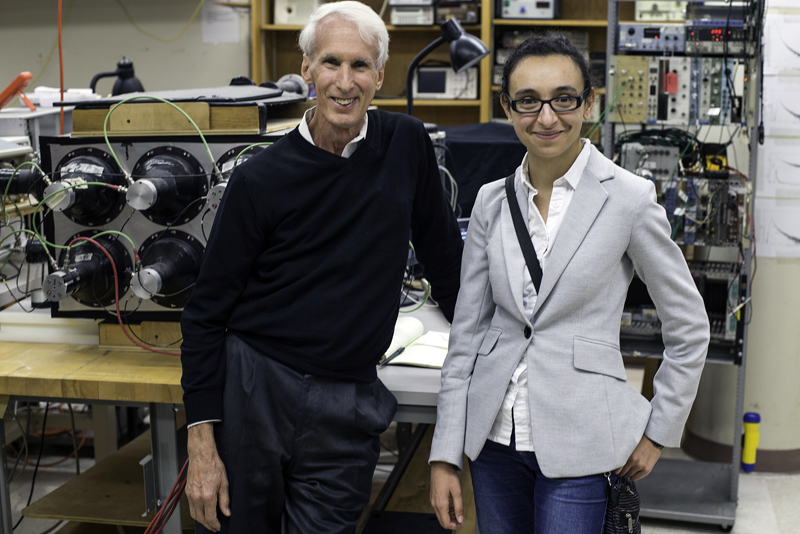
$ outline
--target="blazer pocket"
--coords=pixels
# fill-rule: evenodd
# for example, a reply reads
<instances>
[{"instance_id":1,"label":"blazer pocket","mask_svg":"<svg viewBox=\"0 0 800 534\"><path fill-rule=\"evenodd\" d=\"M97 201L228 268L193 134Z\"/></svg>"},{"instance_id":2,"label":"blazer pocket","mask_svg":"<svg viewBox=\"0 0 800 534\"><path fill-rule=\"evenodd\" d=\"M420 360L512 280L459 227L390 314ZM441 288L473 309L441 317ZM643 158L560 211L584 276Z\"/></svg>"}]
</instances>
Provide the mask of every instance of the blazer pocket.
<instances>
[{"instance_id":1,"label":"blazer pocket","mask_svg":"<svg viewBox=\"0 0 800 534\"><path fill-rule=\"evenodd\" d=\"M575 368L585 371L602 374L627 381L627 376L619 348L607 343L587 339L576 336L573 341L574 363Z\"/></svg>"},{"instance_id":2,"label":"blazer pocket","mask_svg":"<svg viewBox=\"0 0 800 534\"><path fill-rule=\"evenodd\" d=\"M477 352L478 355L488 355L492 351L496 344L502 332L501 330L494 328L489 328Z\"/></svg>"}]
</instances>

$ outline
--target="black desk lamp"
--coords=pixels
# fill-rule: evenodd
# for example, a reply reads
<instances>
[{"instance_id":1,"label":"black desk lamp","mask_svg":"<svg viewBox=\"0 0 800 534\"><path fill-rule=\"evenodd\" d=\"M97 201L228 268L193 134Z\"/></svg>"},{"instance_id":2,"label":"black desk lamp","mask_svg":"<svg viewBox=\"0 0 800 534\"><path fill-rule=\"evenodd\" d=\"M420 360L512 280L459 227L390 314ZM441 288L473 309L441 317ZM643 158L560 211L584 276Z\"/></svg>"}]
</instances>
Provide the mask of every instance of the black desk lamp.
<instances>
[{"instance_id":1,"label":"black desk lamp","mask_svg":"<svg viewBox=\"0 0 800 534\"><path fill-rule=\"evenodd\" d=\"M144 89L140 81L135 77L133 64L131 60L123 57L117 64L117 70L112 72L103 72L96 75L92 78L90 85L90 90L94 93L98 81L102 78L115 76L119 76L113 85L112 96L136 92L144 92Z\"/></svg>"},{"instance_id":2,"label":"black desk lamp","mask_svg":"<svg viewBox=\"0 0 800 534\"><path fill-rule=\"evenodd\" d=\"M450 42L450 53L451 65L456 73L460 73L475 65L482 59L489 54L490 50L481 40L474 36L466 33L459 23L453 19L449 19L441 25L442 35L422 50L410 64L407 75L407 113L413 116L413 82L414 72L423 58L444 42Z\"/></svg>"}]
</instances>

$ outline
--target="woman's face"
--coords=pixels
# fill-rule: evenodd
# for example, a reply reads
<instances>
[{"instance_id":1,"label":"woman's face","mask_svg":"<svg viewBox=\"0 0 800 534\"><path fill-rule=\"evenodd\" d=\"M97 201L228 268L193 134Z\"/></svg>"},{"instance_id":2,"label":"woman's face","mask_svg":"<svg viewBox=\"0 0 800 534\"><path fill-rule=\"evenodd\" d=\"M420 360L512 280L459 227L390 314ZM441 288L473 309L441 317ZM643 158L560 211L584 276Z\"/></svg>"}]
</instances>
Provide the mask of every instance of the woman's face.
<instances>
[{"instance_id":1,"label":"woman's face","mask_svg":"<svg viewBox=\"0 0 800 534\"><path fill-rule=\"evenodd\" d=\"M579 140L583 121L590 119L594 96L593 90L587 97L581 107L571 111L556 113L550 105L545 104L538 113L522 114L512 110L505 98L502 103L510 124L514 126L517 136L527 148L530 158L547 159L573 155L571 151L580 150ZM579 68L570 57L559 55L530 56L521 60L511 74L509 80L509 94L511 99L515 100L526 97L548 100L562 96L578 96L584 89L584 81Z\"/></svg>"}]
</instances>

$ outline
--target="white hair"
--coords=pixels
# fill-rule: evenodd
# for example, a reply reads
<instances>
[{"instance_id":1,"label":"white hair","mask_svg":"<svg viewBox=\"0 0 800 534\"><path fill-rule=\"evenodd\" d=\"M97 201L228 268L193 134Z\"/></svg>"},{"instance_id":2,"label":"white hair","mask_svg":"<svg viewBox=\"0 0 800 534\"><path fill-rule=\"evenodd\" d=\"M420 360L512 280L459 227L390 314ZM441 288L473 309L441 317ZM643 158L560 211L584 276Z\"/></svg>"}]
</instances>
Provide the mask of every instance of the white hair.
<instances>
[{"instance_id":1,"label":"white hair","mask_svg":"<svg viewBox=\"0 0 800 534\"><path fill-rule=\"evenodd\" d=\"M376 66L379 70L388 60L389 34L383 21L377 13L370 7L360 2L351 0L324 3L311 14L299 36L299 48L312 60L315 52L316 42L316 33L319 25L326 17L335 17L352 22L357 26L360 35L364 41L376 48Z\"/></svg>"}]
</instances>

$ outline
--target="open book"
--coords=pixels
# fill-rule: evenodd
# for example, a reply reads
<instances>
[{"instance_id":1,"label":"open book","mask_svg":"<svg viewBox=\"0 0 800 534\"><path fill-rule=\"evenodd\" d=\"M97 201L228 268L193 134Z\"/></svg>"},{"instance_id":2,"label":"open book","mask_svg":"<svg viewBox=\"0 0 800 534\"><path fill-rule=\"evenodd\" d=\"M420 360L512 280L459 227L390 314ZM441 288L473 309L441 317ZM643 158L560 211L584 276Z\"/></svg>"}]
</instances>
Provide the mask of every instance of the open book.
<instances>
[{"instance_id":1,"label":"open book","mask_svg":"<svg viewBox=\"0 0 800 534\"><path fill-rule=\"evenodd\" d=\"M449 333L430 331L423 334L424 327L421 321L412 317L400 317L397 321L392 341L384 356L385 359L395 354L398 349L403 348L403 352L389 361L387 365L406 365L433 368L441 368L446 357L449 338Z\"/></svg>"}]
</instances>

